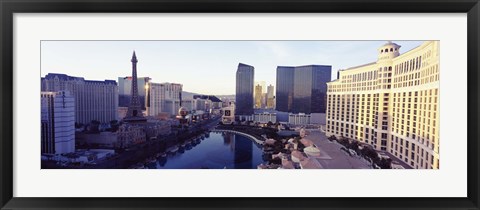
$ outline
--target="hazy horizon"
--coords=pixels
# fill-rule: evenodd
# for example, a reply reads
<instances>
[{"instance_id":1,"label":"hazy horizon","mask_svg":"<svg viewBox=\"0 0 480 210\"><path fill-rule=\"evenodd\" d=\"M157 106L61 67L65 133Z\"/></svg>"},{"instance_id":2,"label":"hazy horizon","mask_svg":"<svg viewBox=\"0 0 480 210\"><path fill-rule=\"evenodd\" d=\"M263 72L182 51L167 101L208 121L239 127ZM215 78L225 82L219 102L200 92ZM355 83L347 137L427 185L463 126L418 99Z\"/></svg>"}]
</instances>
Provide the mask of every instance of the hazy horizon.
<instances>
[{"instance_id":1,"label":"hazy horizon","mask_svg":"<svg viewBox=\"0 0 480 210\"><path fill-rule=\"evenodd\" d=\"M138 77L151 77L153 82L167 82L183 84L184 91L202 94L221 95L235 95L235 74L239 63L247 64L255 67L255 81L265 81L267 86L271 84L275 86L276 72L276 66L327 65L332 65L332 79L336 78L337 70L377 61L377 49L388 41L380 41L41 41L41 77L49 73L60 73L84 78L88 80L113 80L117 81L118 77L131 76L131 59L134 49L138 60L137 69ZM399 53L406 52L420 45L424 41L392 41L402 46Z\"/></svg>"}]
</instances>

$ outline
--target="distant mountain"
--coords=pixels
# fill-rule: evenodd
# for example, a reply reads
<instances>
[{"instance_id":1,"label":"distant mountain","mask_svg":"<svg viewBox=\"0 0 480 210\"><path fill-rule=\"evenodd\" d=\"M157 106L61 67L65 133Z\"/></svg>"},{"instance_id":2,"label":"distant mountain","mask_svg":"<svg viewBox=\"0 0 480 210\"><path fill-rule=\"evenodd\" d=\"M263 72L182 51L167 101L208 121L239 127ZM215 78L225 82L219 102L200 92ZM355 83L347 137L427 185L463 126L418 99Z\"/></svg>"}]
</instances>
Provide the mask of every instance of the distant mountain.
<instances>
[{"instance_id":1,"label":"distant mountain","mask_svg":"<svg viewBox=\"0 0 480 210\"><path fill-rule=\"evenodd\" d=\"M189 92L185 91L182 91L182 100L185 99L193 99L193 95L198 95L198 93Z\"/></svg>"},{"instance_id":2,"label":"distant mountain","mask_svg":"<svg viewBox=\"0 0 480 210\"><path fill-rule=\"evenodd\" d=\"M202 95L202 94L185 91L182 91L182 99L193 99L193 95ZM220 99L225 98L231 99L235 99L235 95L231 94L233 95L214 95Z\"/></svg>"},{"instance_id":3,"label":"distant mountain","mask_svg":"<svg viewBox=\"0 0 480 210\"><path fill-rule=\"evenodd\" d=\"M226 98L228 99L233 100L235 99L235 95L233 94L231 95L216 95L219 99Z\"/></svg>"}]
</instances>

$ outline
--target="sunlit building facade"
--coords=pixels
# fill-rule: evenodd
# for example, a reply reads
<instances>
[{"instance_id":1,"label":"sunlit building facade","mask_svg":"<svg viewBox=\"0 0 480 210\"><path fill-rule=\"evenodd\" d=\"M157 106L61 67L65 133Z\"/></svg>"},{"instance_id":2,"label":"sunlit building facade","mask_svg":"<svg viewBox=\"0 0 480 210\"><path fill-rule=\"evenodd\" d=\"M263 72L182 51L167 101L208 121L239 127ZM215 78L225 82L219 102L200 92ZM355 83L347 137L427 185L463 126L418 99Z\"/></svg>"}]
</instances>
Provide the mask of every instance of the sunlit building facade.
<instances>
[{"instance_id":1,"label":"sunlit building facade","mask_svg":"<svg viewBox=\"0 0 480 210\"><path fill-rule=\"evenodd\" d=\"M255 108L258 109L263 108L262 97L263 99L262 94L263 96L262 90L262 86L258 84L258 85L255 86L254 92L255 104Z\"/></svg>"},{"instance_id":2,"label":"sunlit building facade","mask_svg":"<svg viewBox=\"0 0 480 210\"><path fill-rule=\"evenodd\" d=\"M175 83L156 83L150 82L146 84L147 89L146 106L147 116L156 116L162 113L167 113L171 115L176 115L181 104L182 99L181 94L184 85Z\"/></svg>"},{"instance_id":3,"label":"sunlit building facade","mask_svg":"<svg viewBox=\"0 0 480 210\"><path fill-rule=\"evenodd\" d=\"M275 106L274 88L274 86L273 85L269 85L267 88L266 103L266 108L269 109L273 109Z\"/></svg>"},{"instance_id":4,"label":"sunlit building facade","mask_svg":"<svg viewBox=\"0 0 480 210\"><path fill-rule=\"evenodd\" d=\"M439 41L427 41L406 53L400 54L400 46L390 42L378 48L378 61L339 71L339 79L328 83L327 104L327 121L326 132L328 136L344 137L360 141L373 146L375 149L385 151L390 153L414 168L439 169Z\"/></svg>"}]
</instances>

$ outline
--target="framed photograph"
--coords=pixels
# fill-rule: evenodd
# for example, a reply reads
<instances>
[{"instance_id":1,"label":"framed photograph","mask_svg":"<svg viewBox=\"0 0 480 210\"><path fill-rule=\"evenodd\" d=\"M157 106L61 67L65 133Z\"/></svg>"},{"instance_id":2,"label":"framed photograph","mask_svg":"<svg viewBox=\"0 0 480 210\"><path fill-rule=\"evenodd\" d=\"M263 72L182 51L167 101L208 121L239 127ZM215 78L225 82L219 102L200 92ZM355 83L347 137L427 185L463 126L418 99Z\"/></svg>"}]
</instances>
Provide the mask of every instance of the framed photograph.
<instances>
[{"instance_id":1,"label":"framed photograph","mask_svg":"<svg viewBox=\"0 0 480 210\"><path fill-rule=\"evenodd\" d=\"M118 209L274 209L362 209L383 208L406 209L478 209L478 113L479 7L478 0L461 1L445 0L400 2L396 1L250 1L114 1L1 1L2 83L0 165L1 209Z\"/></svg>"}]
</instances>

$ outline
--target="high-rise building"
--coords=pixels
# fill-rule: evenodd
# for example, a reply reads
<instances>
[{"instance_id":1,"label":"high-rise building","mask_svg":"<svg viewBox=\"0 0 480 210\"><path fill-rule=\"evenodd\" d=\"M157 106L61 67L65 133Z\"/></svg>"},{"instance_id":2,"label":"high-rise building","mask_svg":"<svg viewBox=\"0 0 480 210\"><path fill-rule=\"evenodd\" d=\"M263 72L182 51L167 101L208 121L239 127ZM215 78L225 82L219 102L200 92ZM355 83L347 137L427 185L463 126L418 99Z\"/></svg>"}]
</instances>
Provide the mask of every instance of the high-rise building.
<instances>
[{"instance_id":1,"label":"high-rise building","mask_svg":"<svg viewBox=\"0 0 480 210\"><path fill-rule=\"evenodd\" d=\"M266 82L264 81L255 81L254 84L254 92L255 90L255 86L256 88L258 84L259 85L261 86L261 90L258 94L258 100L259 102L257 107L257 93L255 93L255 108L261 108L263 109L267 107L267 95L266 97L267 89Z\"/></svg>"},{"instance_id":2,"label":"high-rise building","mask_svg":"<svg viewBox=\"0 0 480 210\"><path fill-rule=\"evenodd\" d=\"M266 93L267 88L266 83L265 81L255 81L254 83L254 87L258 85L260 85L262 88L262 93Z\"/></svg>"},{"instance_id":3,"label":"high-rise building","mask_svg":"<svg viewBox=\"0 0 480 210\"><path fill-rule=\"evenodd\" d=\"M277 67L277 84L276 105L276 109L279 111L297 113L304 113L308 114L313 113L325 113L326 107L326 92L327 88L326 83L331 80L331 66L325 65L306 65L308 66L288 67L281 66Z\"/></svg>"},{"instance_id":4,"label":"high-rise building","mask_svg":"<svg viewBox=\"0 0 480 210\"><path fill-rule=\"evenodd\" d=\"M120 107L128 107L130 104L131 96L132 76L128 76L126 77L118 77L119 100L118 105ZM146 86L151 79L152 78L146 77L138 77L137 80L138 92L138 96L141 106L142 109L145 109L145 104Z\"/></svg>"},{"instance_id":5,"label":"high-rise building","mask_svg":"<svg viewBox=\"0 0 480 210\"><path fill-rule=\"evenodd\" d=\"M325 113L326 109L326 97L327 87L326 83L331 81L331 66L321 65L310 65L304 66L295 67L294 78L293 103L292 113L304 113L308 114L313 113Z\"/></svg>"},{"instance_id":6,"label":"high-rise building","mask_svg":"<svg viewBox=\"0 0 480 210\"><path fill-rule=\"evenodd\" d=\"M267 100L266 104L266 108L271 109L273 109L275 106L274 90L274 86L273 85L269 85L267 88L266 100Z\"/></svg>"},{"instance_id":7,"label":"high-rise building","mask_svg":"<svg viewBox=\"0 0 480 210\"><path fill-rule=\"evenodd\" d=\"M147 86L147 93L146 102L147 116L156 116L161 113L167 113L170 115L176 115L178 111L181 106L182 96L181 96L183 85L175 83L157 83L149 82Z\"/></svg>"},{"instance_id":8,"label":"high-rise building","mask_svg":"<svg viewBox=\"0 0 480 210\"><path fill-rule=\"evenodd\" d=\"M96 120L102 123L108 123L113 120L117 120L118 94L118 89L117 82L113 80L98 81L86 80L81 77L74 77L63 74L57 74L49 73L43 78L41 78L41 91L52 92L67 91L74 97L75 105L75 122L86 124L94 120Z\"/></svg>"},{"instance_id":9,"label":"high-rise building","mask_svg":"<svg viewBox=\"0 0 480 210\"><path fill-rule=\"evenodd\" d=\"M75 101L74 97L70 95L68 91L61 91L57 92L41 92L41 154L62 154L75 152Z\"/></svg>"},{"instance_id":10,"label":"high-rise building","mask_svg":"<svg viewBox=\"0 0 480 210\"><path fill-rule=\"evenodd\" d=\"M235 115L252 115L253 113L254 103L253 99L254 99L253 95L254 81L254 67L245 64L239 63L238 68L236 74L236 89L235 102L236 100L235 109Z\"/></svg>"},{"instance_id":11,"label":"high-rise building","mask_svg":"<svg viewBox=\"0 0 480 210\"><path fill-rule=\"evenodd\" d=\"M263 99L262 94L263 96L262 91L262 86L259 84L255 86L254 99L255 97L255 107L256 109L263 108L262 105L263 104L262 101L262 97Z\"/></svg>"},{"instance_id":12,"label":"high-rise building","mask_svg":"<svg viewBox=\"0 0 480 210\"><path fill-rule=\"evenodd\" d=\"M140 100L138 95L137 72L137 65L138 61L136 57L135 51L134 50L131 61L132 63L132 76L130 100L130 104L129 104L126 116L123 120L129 122L135 122L146 121L146 119L143 115L141 107Z\"/></svg>"},{"instance_id":13,"label":"high-rise building","mask_svg":"<svg viewBox=\"0 0 480 210\"><path fill-rule=\"evenodd\" d=\"M371 145L376 149L390 153L414 168L439 168L439 53L439 41L428 41L405 53L400 54L400 46L394 43L389 42L379 48L377 61L339 71L339 79L328 83L327 124L326 134L330 136L345 137Z\"/></svg>"},{"instance_id":14,"label":"high-rise building","mask_svg":"<svg viewBox=\"0 0 480 210\"><path fill-rule=\"evenodd\" d=\"M276 84L276 95L275 93L276 100L275 105L276 103L276 110L284 112L292 112L293 96L294 74L295 67L291 67L279 66L277 67Z\"/></svg>"}]
</instances>

